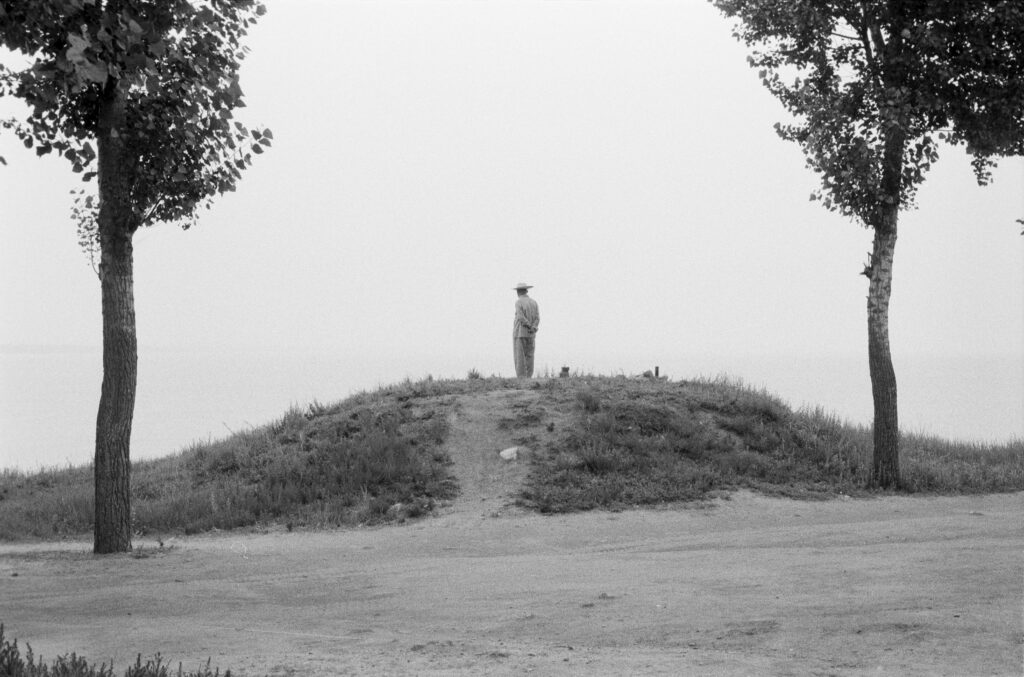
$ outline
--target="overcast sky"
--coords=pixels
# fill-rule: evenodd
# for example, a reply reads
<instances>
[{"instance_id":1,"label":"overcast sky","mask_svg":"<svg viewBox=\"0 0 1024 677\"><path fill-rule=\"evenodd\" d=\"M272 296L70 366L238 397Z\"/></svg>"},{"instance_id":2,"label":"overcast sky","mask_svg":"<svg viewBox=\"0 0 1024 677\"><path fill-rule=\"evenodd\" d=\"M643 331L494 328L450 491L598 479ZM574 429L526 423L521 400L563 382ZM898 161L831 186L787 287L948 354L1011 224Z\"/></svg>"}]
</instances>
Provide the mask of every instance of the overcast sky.
<instances>
[{"instance_id":1,"label":"overcast sky","mask_svg":"<svg viewBox=\"0 0 1024 677\"><path fill-rule=\"evenodd\" d=\"M244 121L272 128L275 145L245 174L237 192L221 197L190 232L161 225L136 234L136 301L140 345L189 349L283 347L382 361L393 355L422 358L424 374L438 361L464 356L466 366L500 364L511 370L512 285L527 281L542 310L537 363L619 369L687 353L866 354L866 279L859 275L871 245L870 232L807 199L818 184L797 147L776 138L771 125L785 116L745 62L745 48L731 37L730 24L704 0L548 2L526 0L375 2L268 0L269 11L246 41L253 51L243 65ZM891 334L895 354L1024 354L1024 238L1014 220L1024 215L1024 162L1005 161L989 187L977 188L964 152L946 147L919 195L920 209L903 215L894 271ZM100 286L76 244L68 192L81 184L60 158L36 158L9 135L0 136L0 234L0 345L100 345Z\"/></svg>"}]
</instances>

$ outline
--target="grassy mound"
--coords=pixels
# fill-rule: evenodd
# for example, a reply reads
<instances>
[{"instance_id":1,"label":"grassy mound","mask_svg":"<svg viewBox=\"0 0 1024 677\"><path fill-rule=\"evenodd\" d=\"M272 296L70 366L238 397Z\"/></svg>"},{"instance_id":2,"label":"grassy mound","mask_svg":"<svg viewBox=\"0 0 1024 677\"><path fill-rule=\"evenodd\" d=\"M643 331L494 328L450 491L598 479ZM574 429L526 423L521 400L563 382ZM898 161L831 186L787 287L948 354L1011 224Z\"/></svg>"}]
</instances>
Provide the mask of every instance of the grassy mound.
<instances>
[{"instance_id":1,"label":"grassy mound","mask_svg":"<svg viewBox=\"0 0 1024 677\"><path fill-rule=\"evenodd\" d=\"M545 513L695 500L740 487L801 498L865 494L871 455L870 429L848 425L820 411L794 411L775 396L728 381L679 381L618 377L583 377L530 380L482 379L473 371L468 379L408 381L326 406L315 402L304 410L294 409L270 424L211 443L196 444L174 456L133 465L133 528L136 534L192 533L265 524L319 527L379 523L423 515L459 493L444 446L455 398L505 389L527 391L498 423L504 435L533 449L531 471L519 503ZM1024 439L1001 445L961 444L923 436L903 436L901 462L904 492L968 493L1024 490ZM29 473L0 473L0 539L47 538L88 534L92 527L92 481L90 467Z\"/></svg>"},{"instance_id":2,"label":"grassy mound","mask_svg":"<svg viewBox=\"0 0 1024 677\"><path fill-rule=\"evenodd\" d=\"M718 491L748 488L764 493L806 498L867 494L872 446L870 429L846 424L822 412L795 412L777 397L726 380L669 382L645 379L591 379L575 390L574 421L549 452L539 457L521 502L546 513L702 499ZM989 446L952 443L934 438L906 435L901 452L904 492L956 493L1024 490L1024 442Z\"/></svg>"},{"instance_id":3,"label":"grassy mound","mask_svg":"<svg viewBox=\"0 0 1024 677\"><path fill-rule=\"evenodd\" d=\"M442 398L431 382L404 385L356 396L328 407L314 401L306 410L294 409L270 424L217 441L192 445L176 456L133 464L132 479L133 532L140 536L149 533L192 533L273 523L319 527L376 523L418 516L432 510L436 501L454 498L459 488L447 470L450 462L440 447L447 434L447 413L453 398ZM84 467L25 474L8 472L0 477L0 539L47 538L85 534L92 530L93 498L92 469Z\"/></svg>"}]
</instances>

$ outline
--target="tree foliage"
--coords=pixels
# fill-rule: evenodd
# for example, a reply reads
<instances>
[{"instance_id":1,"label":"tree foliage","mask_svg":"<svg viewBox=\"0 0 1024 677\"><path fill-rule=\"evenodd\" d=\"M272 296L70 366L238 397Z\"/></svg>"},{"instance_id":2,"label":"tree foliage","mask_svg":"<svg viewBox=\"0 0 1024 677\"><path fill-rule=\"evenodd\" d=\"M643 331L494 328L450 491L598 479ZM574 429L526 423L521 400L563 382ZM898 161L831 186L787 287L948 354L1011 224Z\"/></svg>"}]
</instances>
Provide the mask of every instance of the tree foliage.
<instances>
[{"instance_id":1,"label":"tree foliage","mask_svg":"<svg viewBox=\"0 0 1024 677\"><path fill-rule=\"evenodd\" d=\"M967 146L979 184L988 182L997 157L1024 154L1024 4L1018 0L714 0L714 4L728 15L740 19L734 34L752 48L748 62L758 70L763 83L796 118L775 128L782 138L799 143L806 153L808 165L821 176L821 189L811 195L826 207L876 228L887 206L910 207L929 167L938 159L939 141ZM892 152L898 152L899 172L895 182L884 180L887 138ZM904 142L892 148L894 136Z\"/></svg>"},{"instance_id":2,"label":"tree foliage","mask_svg":"<svg viewBox=\"0 0 1024 677\"><path fill-rule=\"evenodd\" d=\"M240 41L265 7L254 0L0 0L0 45L35 58L31 66L17 72L0 66L0 94L22 98L30 107L29 119L0 121L39 155L59 153L86 182L97 176L95 140L100 99L116 87L124 93L126 114L120 134L124 149L125 173L130 177L131 229L160 222L174 222L186 227L194 222L197 206L206 205L217 194L233 190L243 171L272 141L270 130L249 128L232 118L234 110L245 105L238 77L239 63L248 50ZM88 224L95 205L90 193L83 190L76 200L76 222Z\"/></svg>"}]
</instances>

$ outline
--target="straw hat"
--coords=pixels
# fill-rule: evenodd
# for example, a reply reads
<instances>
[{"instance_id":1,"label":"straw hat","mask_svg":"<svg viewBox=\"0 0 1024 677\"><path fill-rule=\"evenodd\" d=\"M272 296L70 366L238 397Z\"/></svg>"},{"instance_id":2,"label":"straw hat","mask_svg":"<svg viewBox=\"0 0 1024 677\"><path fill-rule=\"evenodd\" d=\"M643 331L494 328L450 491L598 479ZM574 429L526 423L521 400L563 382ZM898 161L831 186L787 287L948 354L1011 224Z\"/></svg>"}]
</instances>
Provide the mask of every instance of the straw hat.
<instances>
[{"instance_id":1,"label":"straw hat","mask_svg":"<svg viewBox=\"0 0 1024 677\"><path fill-rule=\"evenodd\" d=\"M516 285L513 289L518 290L523 290L532 288L532 285L528 285L523 282L521 282Z\"/></svg>"}]
</instances>

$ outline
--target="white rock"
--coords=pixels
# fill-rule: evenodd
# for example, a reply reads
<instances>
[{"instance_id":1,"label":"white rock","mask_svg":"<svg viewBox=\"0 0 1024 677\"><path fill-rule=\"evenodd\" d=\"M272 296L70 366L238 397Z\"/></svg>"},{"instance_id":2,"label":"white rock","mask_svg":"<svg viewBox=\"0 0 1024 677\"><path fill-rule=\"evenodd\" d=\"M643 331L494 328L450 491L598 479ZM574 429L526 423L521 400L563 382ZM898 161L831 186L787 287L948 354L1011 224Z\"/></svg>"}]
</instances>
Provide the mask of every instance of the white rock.
<instances>
[{"instance_id":1,"label":"white rock","mask_svg":"<svg viewBox=\"0 0 1024 677\"><path fill-rule=\"evenodd\" d=\"M511 447L501 451L499 455L503 460L508 461L512 461L517 459L519 447Z\"/></svg>"}]
</instances>

